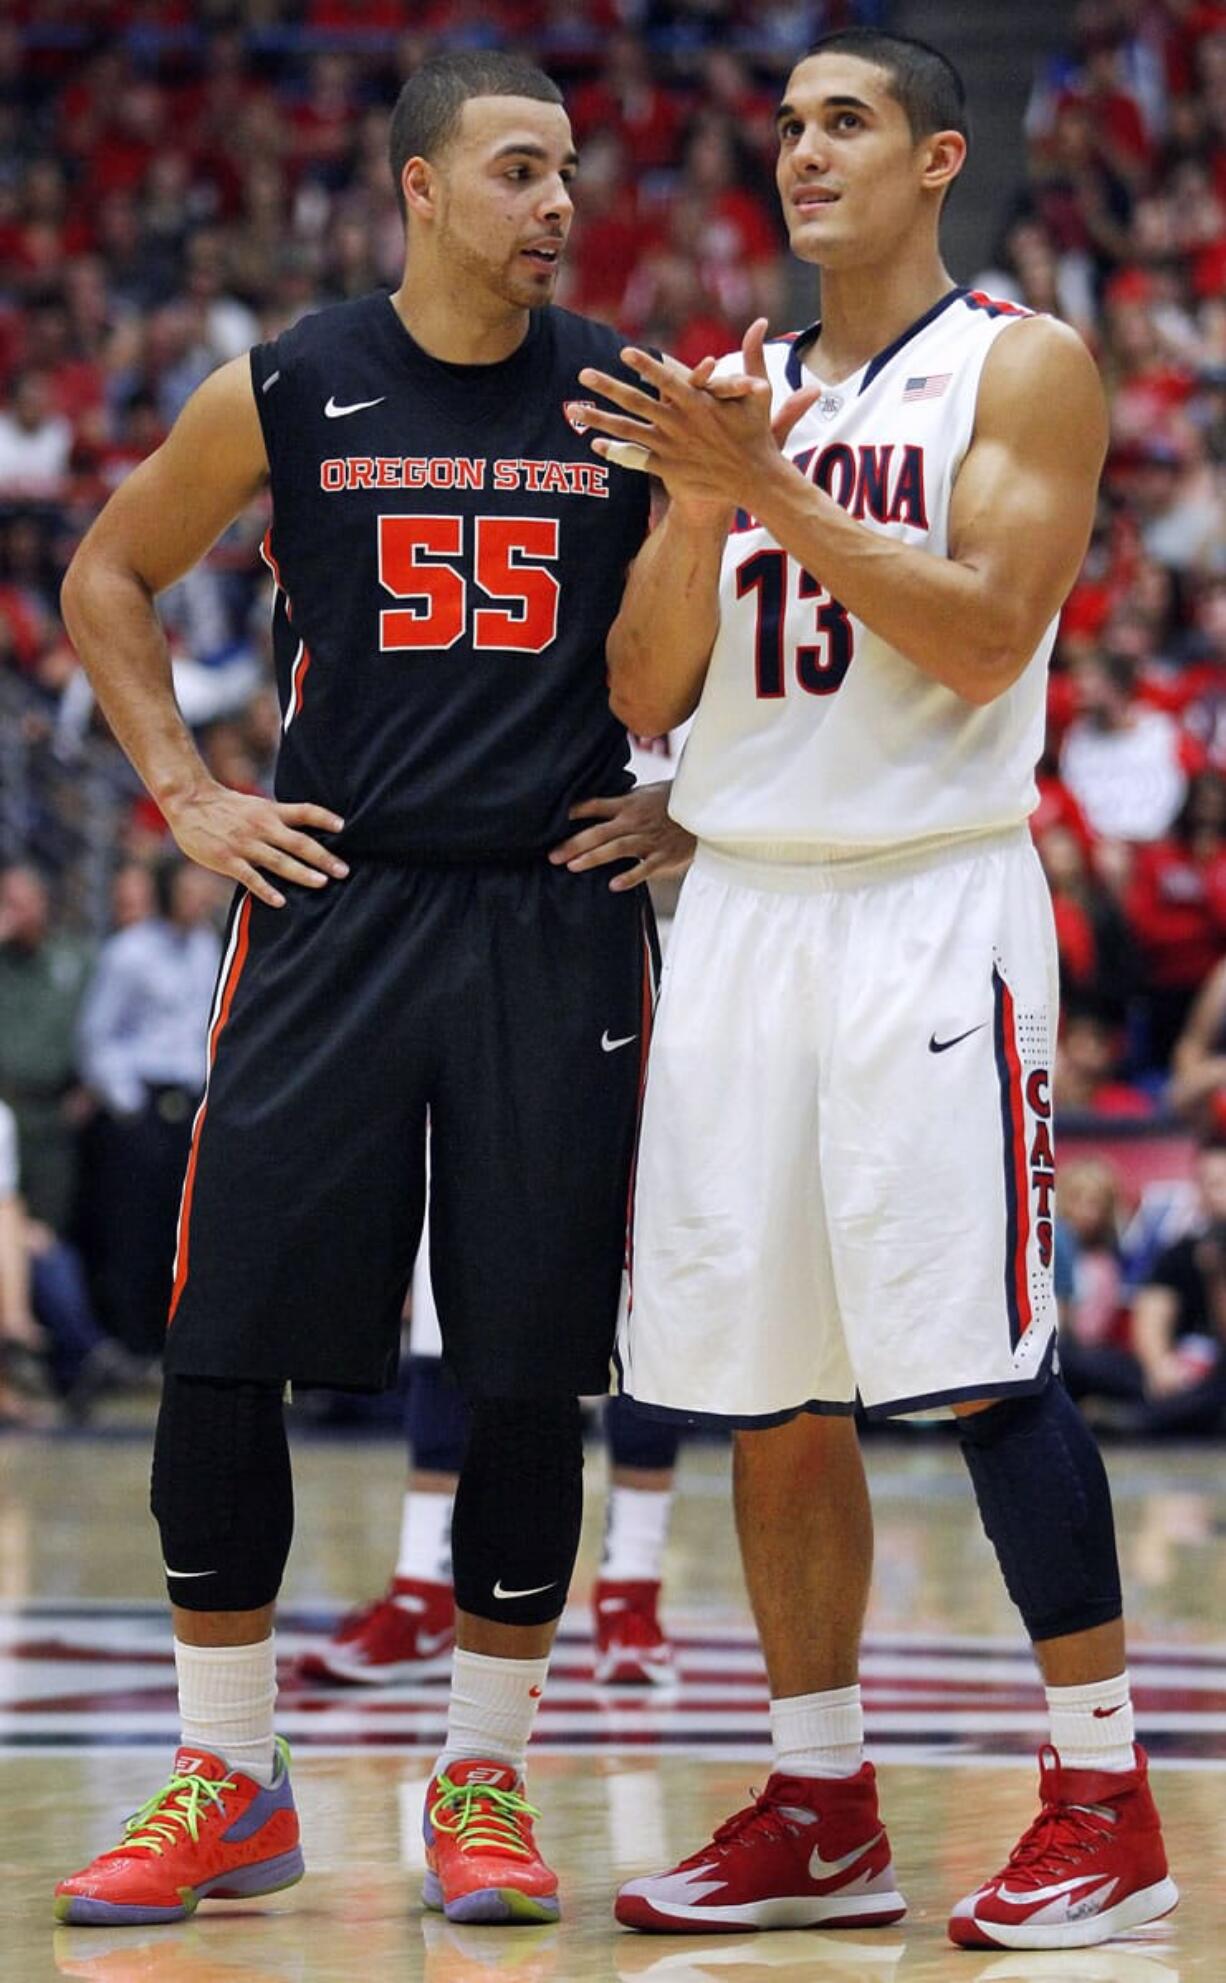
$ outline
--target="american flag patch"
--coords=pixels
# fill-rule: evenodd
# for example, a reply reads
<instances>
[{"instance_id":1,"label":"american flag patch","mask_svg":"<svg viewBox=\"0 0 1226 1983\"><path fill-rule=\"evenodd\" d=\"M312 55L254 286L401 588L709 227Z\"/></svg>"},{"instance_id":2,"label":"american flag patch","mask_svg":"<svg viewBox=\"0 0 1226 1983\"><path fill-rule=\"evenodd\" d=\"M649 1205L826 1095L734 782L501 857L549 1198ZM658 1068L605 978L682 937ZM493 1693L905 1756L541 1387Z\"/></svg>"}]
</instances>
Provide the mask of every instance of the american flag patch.
<instances>
[{"instance_id":1,"label":"american flag patch","mask_svg":"<svg viewBox=\"0 0 1226 1983\"><path fill-rule=\"evenodd\" d=\"M902 397L904 402L919 401L941 397L951 382L952 374L914 376L906 381Z\"/></svg>"}]
</instances>

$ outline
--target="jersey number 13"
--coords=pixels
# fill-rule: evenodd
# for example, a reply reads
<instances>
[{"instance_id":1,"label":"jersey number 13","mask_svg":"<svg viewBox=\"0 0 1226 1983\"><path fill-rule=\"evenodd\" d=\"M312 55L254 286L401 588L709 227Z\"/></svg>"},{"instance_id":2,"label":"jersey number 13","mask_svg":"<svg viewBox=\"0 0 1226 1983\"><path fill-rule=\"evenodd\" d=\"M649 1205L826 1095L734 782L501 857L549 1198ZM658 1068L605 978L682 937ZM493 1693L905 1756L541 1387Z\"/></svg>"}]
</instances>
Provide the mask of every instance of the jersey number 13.
<instances>
[{"instance_id":1,"label":"jersey number 13","mask_svg":"<svg viewBox=\"0 0 1226 1983\"><path fill-rule=\"evenodd\" d=\"M745 560L735 573L738 599L756 592L757 604L754 646L757 697L770 700L785 696L787 687L784 632L791 570L797 569L783 550L766 547ZM794 658L795 671L800 687L809 694L823 696L837 692L846 676L854 653L854 629L846 609L806 570L799 568L799 599L816 601L815 630L820 637L819 644L796 646Z\"/></svg>"}]
</instances>

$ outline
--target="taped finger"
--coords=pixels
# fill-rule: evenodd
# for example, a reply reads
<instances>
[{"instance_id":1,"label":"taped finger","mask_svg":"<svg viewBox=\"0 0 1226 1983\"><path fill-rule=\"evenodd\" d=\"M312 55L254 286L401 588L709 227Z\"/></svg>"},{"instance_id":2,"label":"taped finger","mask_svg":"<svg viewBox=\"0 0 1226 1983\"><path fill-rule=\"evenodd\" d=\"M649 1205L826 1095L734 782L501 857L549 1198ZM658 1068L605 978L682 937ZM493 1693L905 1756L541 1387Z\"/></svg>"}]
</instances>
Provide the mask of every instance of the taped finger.
<instances>
[{"instance_id":1,"label":"taped finger","mask_svg":"<svg viewBox=\"0 0 1226 1983\"><path fill-rule=\"evenodd\" d=\"M650 473L652 457L650 451L636 443L610 439L605 441L602 451L606 459L623 468L636 472Z\"/></svg>"}]
</instances>

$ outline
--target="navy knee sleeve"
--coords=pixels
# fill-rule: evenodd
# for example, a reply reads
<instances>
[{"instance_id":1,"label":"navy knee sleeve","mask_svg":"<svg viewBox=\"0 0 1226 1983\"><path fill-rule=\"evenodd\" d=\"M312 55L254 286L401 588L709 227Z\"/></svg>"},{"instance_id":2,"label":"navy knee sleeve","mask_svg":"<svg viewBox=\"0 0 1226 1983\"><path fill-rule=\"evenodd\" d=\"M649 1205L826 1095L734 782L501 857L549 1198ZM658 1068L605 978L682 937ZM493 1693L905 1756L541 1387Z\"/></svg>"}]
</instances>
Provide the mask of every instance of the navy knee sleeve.
<instances>
[{"instance_id":1,"label":"navy knee sleeve","mask_svg":"<svg viewBox=\"0 0 1226 1983\"><path fill-rule=\"evenodd\" d=\"M405 1418L410 1465L420 1471L459 1475L469 1435L470 1408L440 1358L411 1355L408 1360L408 1385Z\"/></svg>"},{"instance_id":2,"label":"navy knee sleeve","mask_svg":"<svg viewBox=\"0 0 1226 1983\"><path fill-rule=\"evenodd\" d=\"M165 1381L154 1444L151 1507L159 1526L169 1595L174 1604L197 1612L259 1609L277 1597L293 1534L292 1481L280 1386L168 1375Z\"/></svg>"},{"instance_id":3,"label":"navy knee sleeve","mask_svg":"<svg viewBox=\"0 0 1226 1983\"><path fill-rule=\"evenodd\" d=\"M619 1393L607 1399L605 1407L605 1428L611 1461L615 1466L647 1470L671 1469L675 1465L680 1437L676 1424L656 1419Z\"/></svg>"},{"instance_id":4,"label":"navy knee sleeve","mask_svg":"<svg viewBox=\"0 0 1226 1983\"><path fill-rule=\"evenodd\" d=\"M459 1609L498 1623L536 1626L556 1619L563 1610L577 1551L582 1517L582 1433L578 1400L480 1400L472 1406L472 1427L454 1505L452 1536L453 1579Z\"/></svg>"},{"instance_id":5,"label":"navy knee sleeve","mask_svg":"<svg viewBox=\"0 0 1226 1983\"><path fill-rule=\"evenodd\" d=\"M1111 1622L1121 1616L1121 1590L1110 1494L1104 1465L1090 1431L1059 1380L1052 1379L1039 1394L997 1404L979 1413L958 1417L958 1433L986 1532L995 1549L1009 1594L1021 1614L1032 1642L1060 1637Z\"/></svg>"}]
</instances>

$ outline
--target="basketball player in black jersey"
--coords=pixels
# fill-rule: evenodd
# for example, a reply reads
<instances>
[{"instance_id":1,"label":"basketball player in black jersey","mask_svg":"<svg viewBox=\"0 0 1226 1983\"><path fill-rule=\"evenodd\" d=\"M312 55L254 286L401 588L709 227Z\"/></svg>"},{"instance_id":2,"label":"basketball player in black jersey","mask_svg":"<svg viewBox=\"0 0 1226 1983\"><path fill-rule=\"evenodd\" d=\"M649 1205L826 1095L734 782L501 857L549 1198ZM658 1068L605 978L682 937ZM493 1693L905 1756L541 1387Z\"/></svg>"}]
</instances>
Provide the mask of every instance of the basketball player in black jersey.
<instances>
[{"instance_id":1,"label":"basketball player in black jersey","mask_svg":"<svg viewBox=\"0 0 1226 1983\"><path fill-rule=\"evenodd\" d=\"M391 163L408 230L401 287L320 311L206 381L161 449L117 491L77 554L64 589L65 618L110 722L188 856L239 883L210 1025L210 1073L184 1186L152 1494L172 1603L183 1732L172 1775L113 1849L56 1889L59 1919L100 1924L177 1920L203 1897L264 1894L302 1875L285 1745L274 1743L273 1608L293 1529L282 1399L287 1383L379 1388L396 1368L402 1301L423 1221L425 1120L431 1120L433 1272L447 1358L473 1411L453 1530L458 1641L446 1743L426 1799L427 1903L462 1921L554 1919L558 1884L536 1850L523 1759L580 1533L582 1458L577 1395L605 1390L621 1273L630 1157L652 996L654 941L642 878L669 845L662 803L628 791L626 735L608 711L604 641L648 521L646 479L594 460L575 409L583 367L621 372L614 333L550 306L569 227L575 151L557 87L517 57L466 54L427 62L405 87L391 122ZM275 658L285 731L272 801L231 792L210 779L178 712L153 601L265 486L274 512L263 552L276 581ZM630 852L641 858L611 884L592 865Z\"/></svg>"}]
</instances>

